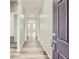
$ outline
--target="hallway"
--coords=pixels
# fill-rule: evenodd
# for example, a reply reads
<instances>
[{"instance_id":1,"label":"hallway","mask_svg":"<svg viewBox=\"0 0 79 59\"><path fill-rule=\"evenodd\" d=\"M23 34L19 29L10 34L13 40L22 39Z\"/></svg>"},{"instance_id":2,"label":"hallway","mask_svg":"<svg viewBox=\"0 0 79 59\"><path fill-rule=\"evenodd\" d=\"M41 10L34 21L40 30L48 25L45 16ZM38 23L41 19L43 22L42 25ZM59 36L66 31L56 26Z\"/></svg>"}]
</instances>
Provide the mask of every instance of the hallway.
<instances>
[{"instance_id":1,"label":"hallway","mask_svg":"<svg viewBox=\"0 0 79 59\"><path fill-rule=\"evenodd\" d=\"M49 59L47 55L41 46L39 41L37 40L27 40L26 42L25 40L22 50L21 48L21 52L17 52L17 49L15 48L11 48L10 55L11 53L10 58L11 59Z\"/></svg>"},{"instance_id":2,"label":"hallway","mask_svg":"<svg viewBox=\"0 0 79 59\"><path fill-rule=\"evenodd\" d=\"M10 6L11 4L10 8L11 12L10 10L10 26L11 24L10 29L10 47L11 45L10 50L11 50L10 53L10 58L13 59L52 59L52 47L53 49L52 44L53 39L52 36L52 30L53 32L52 26L53 22L52 21L53 18L52 11L53 13L52 9L53 11L52 6L52 2L53 4L52 0L44 0L46 1L42 0L19 0L15 1L17 0L13 1L15 0L10 0ZM18 51L20 52L17 52Z\"/></svg>"}]
</instances>

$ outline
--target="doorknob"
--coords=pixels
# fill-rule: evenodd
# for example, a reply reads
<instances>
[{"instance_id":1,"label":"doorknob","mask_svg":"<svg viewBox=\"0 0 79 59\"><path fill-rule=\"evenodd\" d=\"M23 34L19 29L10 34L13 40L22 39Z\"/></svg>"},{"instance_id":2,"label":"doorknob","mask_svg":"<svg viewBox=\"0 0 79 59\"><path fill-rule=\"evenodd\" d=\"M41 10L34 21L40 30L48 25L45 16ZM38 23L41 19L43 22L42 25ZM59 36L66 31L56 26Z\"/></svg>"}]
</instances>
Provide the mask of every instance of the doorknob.
<instances>
[{"instance_id":1,"label":"doorknob","mask_svg":"<svg viewBox=\"0 0 79 59\"><path fill-rule=\"evenodd\" d=\"M56 43L55 36L56 38L56 33L52 33L53 38L52 42L51 46L52 44L53 49L56 49Z\"/></svg>"},{"instance_id":2,"label":"doorknob","mask_svg":"<svg viewBox=\"0 0 79 59\"><path fill-rule=\"evenodd\" d=\"M57 41L53 40L53 45L52 43L53 46L54 51L56 48L56 42Z\"/></svg>"}]
</instances>

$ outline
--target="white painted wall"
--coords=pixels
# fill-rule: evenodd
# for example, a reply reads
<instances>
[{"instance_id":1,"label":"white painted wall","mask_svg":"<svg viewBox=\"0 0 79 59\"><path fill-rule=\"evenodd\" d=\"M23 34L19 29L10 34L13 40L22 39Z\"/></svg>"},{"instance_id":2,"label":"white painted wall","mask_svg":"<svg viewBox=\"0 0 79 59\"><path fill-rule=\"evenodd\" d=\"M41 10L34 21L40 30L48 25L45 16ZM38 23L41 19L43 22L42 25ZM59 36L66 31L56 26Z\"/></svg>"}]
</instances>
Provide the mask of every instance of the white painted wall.
<instances>
[{"instance_id":1,"label":"white painted wall","mask_svg":"<svg viewBox=\"0 0 79 59\"><path fill-rule=\"evenodd\" d=\"M17 14L11 13L10 14L10 36L13 36L14 38L14 42L17 42L17 37L16 39L17 35L16 36L17 32Z\"/></svg>"},{"instance_id":2,"label":"white painted wall","mask_svg":"<svg viewBox=\"0 0 79 59\"><path fill-rule=\"evenodd\" d=\"M40 37L39 38L40 42L44 49L47 53L50 59L52 59L52 51L53 53L51 45L52 41L52 34L53 28L52 30L53 26L52 22L53 24L52 20L53 22L53 17L52 13L53 9L52 10L53 6L52 7L53 3L52 5L53 1L51 0L45 0L41 11L40 18Z\"/></svg>"},{"instance_id":3,"label":"white painted wall","mask_svg":"<svg viewBox=\"0 0 79 59\"><path fill-rule=\"evenodd\" d=\"M17 14L18 12L17 17L17 48L18 48L17 50L19 53L24 43L25 39L25 16L23 8L21 3L20 1L17 5Z\"/></svg>"},{"instance_id":4,"label":"white painted wall","mask_svg":"<svg viewBox=\"0 0 79 59\"><path fill-rule=\"evenodd\" d=\"M19 52L22 47L24 43L25 39L25 19L23 14L19 14L17 20L17 44L18 50Z\"/></svg>"},{"instance_id":5,"label":"white painted wall","mask_svg":"<svg viewBox=\"0 0 79 59\"><path fill-rule=\"evenodd\" d=\"M15 14L14 17L14 42L17 42L17 14Z\"/></svg>"},{"instance_id":6,"label":"white painted wall","mask_svg":"<svg viewBox=\"0 0 79 59\"><path fill-rule=\"evenodd\" d=\"M19 19L20 21L20 47L22 48L23 45L25 40L25 22L24 15L20 15Z\"/></svg>"},{"instance_id":7,"label":"white painted wall","mask_svg":"<svg viewBox=\"0 0 79 59\"><path fill-rule=\"evenodd\" d=\"M16 36L17 32L16 29L17 31L17 14L13 12L16 12L17 10L17 6L16 2L10 2L10 36L14 36L14 42L17 42L17 34Z\"/></svg>"},{"instance_id":8,"label":"white painted wall","mask_svg":"<svg viewBox=\"0 0 79 59\"><path fill-rule=\"evenodd\" d=\"M11 10L10 15L10 36L14 36L14 41L17 42L18 51L21 49L24 43L25 39L25 22L24 11L22 6L21 3L16 4L15 2L11 2L10 5L10 12Z\"/></svg>"},{"instance_id":9,"label":"white painted wall","mask_svg":"<svg viewBox=\"0 0 79 59\"><path fill-rule=\"evenodd\" d=\"M14 36L14 14L10 14L10 36Z\"/></svg>"}]
</instances>

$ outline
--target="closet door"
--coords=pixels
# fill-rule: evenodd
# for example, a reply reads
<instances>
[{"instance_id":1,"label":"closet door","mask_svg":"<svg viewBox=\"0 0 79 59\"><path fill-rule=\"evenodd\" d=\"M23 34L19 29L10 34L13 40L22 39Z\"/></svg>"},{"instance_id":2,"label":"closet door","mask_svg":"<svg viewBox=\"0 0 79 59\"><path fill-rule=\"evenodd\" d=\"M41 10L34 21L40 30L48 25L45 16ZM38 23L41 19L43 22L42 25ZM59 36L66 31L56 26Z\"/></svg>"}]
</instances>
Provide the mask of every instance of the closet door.
<instances>
[{"instance_id":1,"label":"closet door","mask_svg":"<svg viewBox=\"0 0 79 59\"><path fill-rule=\"evenodd\" d=\"M68 25L69 27L68 23L69 19L68 21L68 0L62 0L58 2L57 5L57 38L58 39L54 40L54 48L55 48L53 52L54 52L53 57L55 59L69 59L69 40L68 35L69 37L68 33L69 35L68 30ZM55 25L54 24L54 26L55 26Z\"/></svg>"}]
</instances>

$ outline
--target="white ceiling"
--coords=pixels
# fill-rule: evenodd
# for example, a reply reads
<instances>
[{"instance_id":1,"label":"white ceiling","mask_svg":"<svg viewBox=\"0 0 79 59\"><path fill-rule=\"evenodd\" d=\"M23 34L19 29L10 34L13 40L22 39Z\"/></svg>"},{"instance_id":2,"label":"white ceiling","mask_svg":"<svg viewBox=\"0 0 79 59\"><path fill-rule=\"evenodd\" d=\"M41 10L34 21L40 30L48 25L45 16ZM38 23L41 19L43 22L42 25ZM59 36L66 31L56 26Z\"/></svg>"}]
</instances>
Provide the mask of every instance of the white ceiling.
<instances>
[{"instance_id":1,"label":"white ceiling","mask_svg":"<svg viewBox=\"0 0 79 59\"><path fill-rule=\"evenodd\" d=\"M23 6L25 10L26 14L32 15L36 15L39 14L41 8L43 4L44 0L21 0Z\"/></svg>"}]
</instances>

